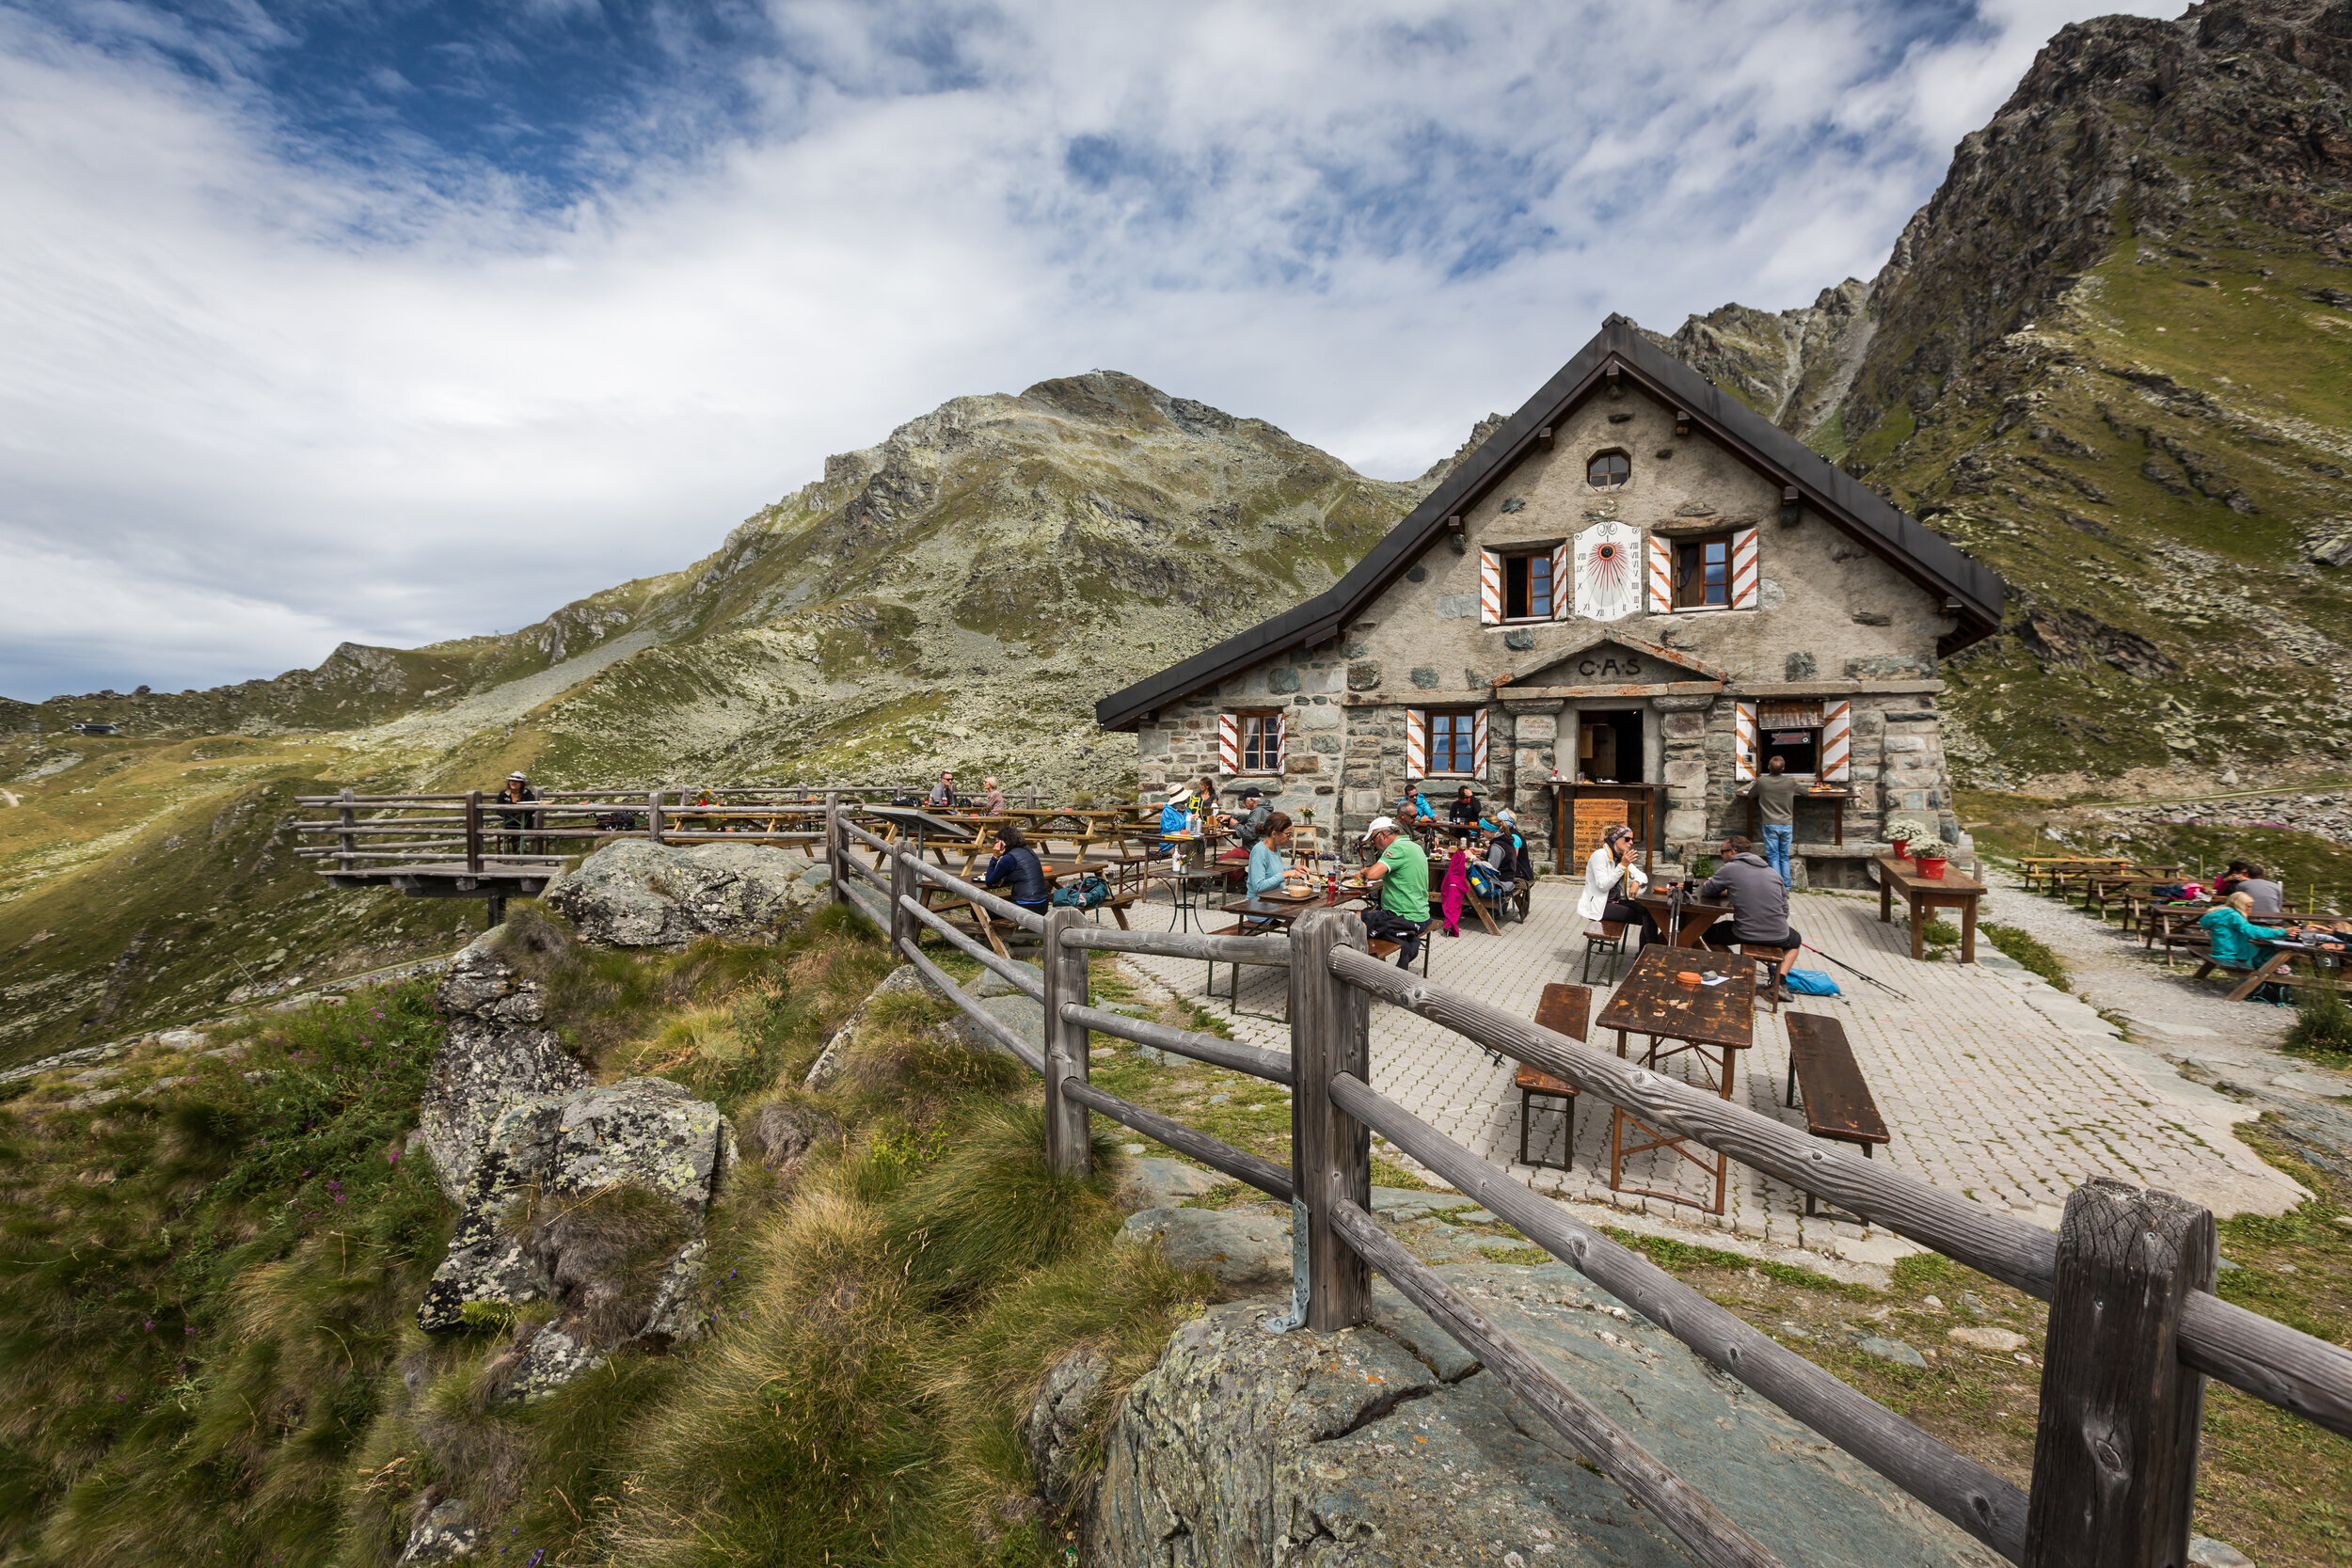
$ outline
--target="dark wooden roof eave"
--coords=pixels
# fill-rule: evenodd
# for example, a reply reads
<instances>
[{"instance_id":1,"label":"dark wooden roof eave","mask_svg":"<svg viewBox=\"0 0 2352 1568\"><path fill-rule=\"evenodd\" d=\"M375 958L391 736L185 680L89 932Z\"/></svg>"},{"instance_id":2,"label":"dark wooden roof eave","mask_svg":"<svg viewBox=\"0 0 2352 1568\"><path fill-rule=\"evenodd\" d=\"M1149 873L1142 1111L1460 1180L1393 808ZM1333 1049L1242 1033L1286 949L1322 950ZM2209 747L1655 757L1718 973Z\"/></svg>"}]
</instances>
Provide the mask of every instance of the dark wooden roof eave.
<instances>
[{"instance_id":1,"label":"dark wooden roof eave","mask_svg":"<svg viewBox=\"0 0 2352 1568\"><path fill-rule=\"evenodd\" d=\"M1954 610L1963 626L1937 642L1945 657L1998 630L2007 588L1996 574L1856 482L1826 459L1653 344L1626 318L1613 315L1599 332L1330 590L1097 703L1100 728L1127 729L1156 710L1291 647L1311 647L1343 631L1346 622L1398 578L1443 532L1447 519L1470 511L1535 447L1542 434L1596 389L1613 360L1630 372L1636 387L1695 419L1753 469L1795 483L1812 507Z\"/></svg>"}]
</instances>

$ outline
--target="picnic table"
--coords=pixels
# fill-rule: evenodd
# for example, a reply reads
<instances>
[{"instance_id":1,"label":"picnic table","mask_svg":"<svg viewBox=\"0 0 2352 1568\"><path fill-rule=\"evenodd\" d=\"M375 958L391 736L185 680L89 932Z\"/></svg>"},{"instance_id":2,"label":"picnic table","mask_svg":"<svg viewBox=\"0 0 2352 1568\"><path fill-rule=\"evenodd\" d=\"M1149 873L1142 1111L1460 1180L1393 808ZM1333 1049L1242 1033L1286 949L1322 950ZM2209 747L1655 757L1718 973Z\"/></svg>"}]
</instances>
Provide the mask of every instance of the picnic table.
<instances>
[{"instance_id":1,"label":"picnic table","mask_svg":"<svg viewBox=\"0 0 2352 1568\"><path fill-rule=\"evenodd\" d=\"M1615 1031L1617 1055L1629 1056L1629 1035L1641 1034L1648 1040L1641 1064L1651 1071L1678 1055L1698 1068L1707 1086L1716 1088L1726 1101L1732 1098L1738 1052L1752 1047L1755 991L1753 966L1743 961L1727 967L1716 984L1685 985L1676 977L1698 961L1692 954L1654 943L1642 951L1596 1022L1597 1027ZM1623 1185L1623 1162L1630 1156L1663 1148L1713 1175L1711 1213L1724 1213L1729 1156L1719 1151L1709 1159L1692 1153L1685 1137L1659 1132L1618 1106L1613 1109L1610 1188L1703 1208L1708 1204L1675 1193ZM1628 1131L1648 1141L1628 1142Z\"/></svg>"},{"instance_id":2,"label":"picnic table","mask_svg":"<svg viewBox=\"0 0 2352 1568\"><path fill-rule=\"evenodd\" d=\"M2343 969L2345 948L2281 938L2277 940L2258 939L2258 945L2273 949L2271 957L2249 974L2225 998L2230 1001L2245 1000L2265 983L2296 988L2315 983L2319 968ZM2285 967L2296 957L2311 957L2313 974L2294 974ZM2201 981L2217 967L2208 955L2192 977Z\"/></svg>"},{"instance_id":3,"label":"picnic table","mask_svg":"<svg viewBox=\"0 0 2352 1568\"><path fill-rule=\"evenodd\" d=\"M1734 915L1733 906L1726 902L1703 902L1687 895L1681 902L1678 918L1672 913L1672 894L1652 888L1634 900L1651 913L1670 946L1688 949L1701 947L1707 931L1719 920Z\"/></svg>"},{"instance_id":4,"label":"picnic table","mask_svg":"<svg viewBox=\"0 0 2352 1568\"><path fill-rule=\"evenodd\" d=\"M2047 885L2053 878L2062 871L2087 867L2120 866L2129 863L2126 859L2116 857L2096 858L2076 856L2057 857L2024 857L2018 861L2026 892L2053 890ZM2040 889L2035 888L2038 879L2046 884Z\"/></svg>"},{"instance_id":5,"label":"picnic table","mask_svg":"<svg viewBox=\"0 0 2352 1568\"><path fill-rule=\"evenodd\" d=\"M1947 867L1942 879L1920 877L1915 862L1898 859L1890 854L1876 858L1881 874L1881 923L1890 923L1893 897L1899 892L1908 905L1912 958L1923 959L1924 925L1933 910L1947 908L1962 911L1962 962L1974 963L1978 906L1986 886Z\"/></svg>"},{"instance_id":6,"label":"picnic table","mask_svg":"<svg viewBox=\"0 0 2352 1568\"><path fill-rule=\"evenodd\" d=\"M2110 897L2127 897L2133 889L2144 889L2178 882L2178 866L2135 866L2122 872L2106 874L2091 874L2086 883L2084 910L2104 919Z\"/></svg>"}]
</instances>

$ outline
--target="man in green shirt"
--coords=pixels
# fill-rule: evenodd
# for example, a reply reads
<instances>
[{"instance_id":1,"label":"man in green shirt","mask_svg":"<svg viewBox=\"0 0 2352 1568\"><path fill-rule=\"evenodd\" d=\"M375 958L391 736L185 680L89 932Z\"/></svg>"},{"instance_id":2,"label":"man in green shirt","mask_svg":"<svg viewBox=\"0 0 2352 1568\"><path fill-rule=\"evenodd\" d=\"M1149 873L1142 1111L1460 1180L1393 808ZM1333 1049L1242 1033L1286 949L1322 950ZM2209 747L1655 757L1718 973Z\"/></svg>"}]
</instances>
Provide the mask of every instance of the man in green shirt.
<instances>
[{"instance_id":1,"label":"man in green shirt","mask_svg":"<svg viewBox=\"0 0 2352 1568\"><path fill-rule=\"evenodd\" d=\"M1741 798L1753 797L1758 803L1765 859L1780 875L1784 885L1790 885L1790 861L1793 833L1793 803L1801 790L1797 781L1785 776L1785 759L1777 755L1769 758L1766 773L1739 793Z\"/></svg>"},{"instance_id":2,"label":"man in green shirt","mask_svg":"<svg viewBox=\"0 0 2352 1568\"><path fill-rule=\"evenodd\" d=\"M1423 931L1429 922L1427 857L1417 842L1402 832L1393 819L1386 816L1374 819L1364 838L1368 849L1379 858L1365 870L1365 879L1379 888L1378 907L1365 915L1366 931L1373 939L1393 941L1400 944L1399 968L1409 968L1419 952Z\"/></svg>"}]
</instances>

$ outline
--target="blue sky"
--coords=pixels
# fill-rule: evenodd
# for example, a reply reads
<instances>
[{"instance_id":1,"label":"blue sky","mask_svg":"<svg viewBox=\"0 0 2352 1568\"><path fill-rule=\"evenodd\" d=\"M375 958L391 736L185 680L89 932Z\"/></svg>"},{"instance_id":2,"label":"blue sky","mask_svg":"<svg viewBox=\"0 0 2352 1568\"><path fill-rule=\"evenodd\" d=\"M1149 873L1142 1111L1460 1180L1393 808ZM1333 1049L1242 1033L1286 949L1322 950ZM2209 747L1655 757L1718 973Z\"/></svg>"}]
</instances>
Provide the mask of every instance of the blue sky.
<instances>
[{"instance_id":1,"label":"blue sky","mask_svg":"<svg viewBox=\"0 0 2352 1568\"><path fill-rule=\"evenodd\" d=\"M1964 135L1996 109L2043 38L2069 20L2120 8L2038 0L1511 6L1365 0L1350 5L825 4L213 0L0 4L0 694L206 686L313 664L342 639L405 645L528 624L571 597L705 554L735 521L947 398L1104 366L1281 427L1385 478L1419 472L1488 410L1515 405L1615 309L1661 329L1729 300L1782 309L1877 265Z\"/></svg>"}]
</instances>

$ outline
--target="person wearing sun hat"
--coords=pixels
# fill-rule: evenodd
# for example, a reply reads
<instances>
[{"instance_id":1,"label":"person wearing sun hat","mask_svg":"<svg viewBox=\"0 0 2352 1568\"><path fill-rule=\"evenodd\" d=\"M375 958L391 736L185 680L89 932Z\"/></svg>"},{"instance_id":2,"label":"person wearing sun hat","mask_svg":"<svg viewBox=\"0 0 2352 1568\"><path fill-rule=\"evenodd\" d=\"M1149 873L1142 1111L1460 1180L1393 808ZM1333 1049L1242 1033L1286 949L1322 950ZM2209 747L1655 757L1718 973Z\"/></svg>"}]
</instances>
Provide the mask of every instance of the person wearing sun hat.
<instances>
[{"instance_id":1,"label":"person wearing sun hat","mask_svg":"<svg viewBox=\"0 0 2352 1568\"><path fill-rule=\"evenodd\" d=\"M503 839L504 852L519 856L527 852L526 842L520 831L531 827L536 814L529 811L507 811L501 814L501 826L513 831ZM521 770L515 770L508 775L497 798L501 802L534 802L541 800Z\"/></svg>"},{"instance_id":2,"label":"person wearing sun hat","mask_svg":"<svg viewBox=\"0 0 2352 1568\"><path fill-rule=\"evenodd\" d=\"M1189 826L1189 814L1187 807L1192 789L1188 782L1169 784L1166 793L1166 800L1161 812L1159 830L1163 835L1186 832Z\"/></svg>"}]
</instances>

